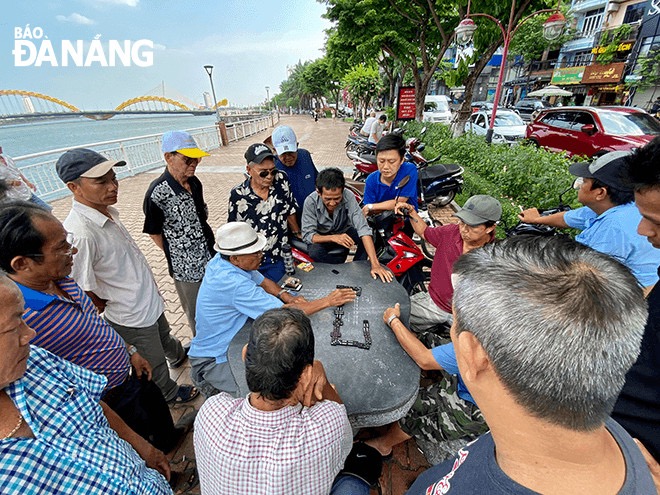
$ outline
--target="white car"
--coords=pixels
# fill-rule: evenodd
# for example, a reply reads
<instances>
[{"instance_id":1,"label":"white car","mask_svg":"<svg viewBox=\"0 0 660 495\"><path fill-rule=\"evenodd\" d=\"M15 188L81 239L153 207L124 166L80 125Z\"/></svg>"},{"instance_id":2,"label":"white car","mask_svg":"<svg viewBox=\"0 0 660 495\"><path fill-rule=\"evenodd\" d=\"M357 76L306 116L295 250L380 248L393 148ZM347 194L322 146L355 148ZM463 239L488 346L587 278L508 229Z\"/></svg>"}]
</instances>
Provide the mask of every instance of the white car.
<instances>
[{"instance_id":1,"label":"white car","mask_svg":"<svg viewBox=\"0 0 660 495\"><path fill-rule=\"evenodd\" d=\"M516 112L504 109L498 109L496 115L492 140L493 143L501 143L514 144L525 137L526 128L526 124ZM465 131L485 136L488 129L491 115L491 111L479 111L472 114L465 126Z\"/></svg>"},{"instance_id":2,"label":"white car","mask_svg":"<svg viewBox=\"0 0 660 495\"><path fill-rule=\"evenodd\" d=\"M452 117L452 113L449 104L449 98L444 95L427 95L425 99L423 115L423 122L439 122L447 124L451 123Z\"/></svg>"}]
</instances>

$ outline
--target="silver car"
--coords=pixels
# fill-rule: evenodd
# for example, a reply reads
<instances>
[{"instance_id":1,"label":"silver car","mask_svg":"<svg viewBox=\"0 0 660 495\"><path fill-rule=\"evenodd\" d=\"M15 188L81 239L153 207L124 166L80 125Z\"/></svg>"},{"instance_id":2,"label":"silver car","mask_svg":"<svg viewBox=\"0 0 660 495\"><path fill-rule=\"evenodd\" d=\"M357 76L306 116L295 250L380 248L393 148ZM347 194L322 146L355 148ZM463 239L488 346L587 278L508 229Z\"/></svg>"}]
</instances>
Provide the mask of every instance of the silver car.
<instances>
[{"instance_id":1,"label":"silver car","mask_svg":"<svg viewBox=\"0 0 660 495\"><path fill-rule=\"evenodd\" d=\"M494 127L494 132L492 138L492 143L501 143L514 144L525 137L526 124L516 112L510 110L498 109L495 120ZM472 114L465 126L465 131L485 136L488 129L491 115L491 111L479 111Z\"/></svg>"}]
</instances>

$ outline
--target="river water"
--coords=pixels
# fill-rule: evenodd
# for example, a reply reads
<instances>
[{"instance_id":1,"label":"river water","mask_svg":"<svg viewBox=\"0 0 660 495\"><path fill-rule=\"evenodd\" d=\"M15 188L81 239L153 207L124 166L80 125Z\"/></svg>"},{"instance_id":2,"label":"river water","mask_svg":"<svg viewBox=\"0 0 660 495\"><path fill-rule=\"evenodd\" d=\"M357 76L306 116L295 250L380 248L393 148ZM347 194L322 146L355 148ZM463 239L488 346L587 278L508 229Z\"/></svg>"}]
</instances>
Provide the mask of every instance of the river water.
<instances>
[{"instance_id":1,"label":"river water","mask_svg":"<svg viewBox=\"0 0 660 495\"><path fill-rule=\"evenodd\" d=\"M184 130L199 127L213 126L215 119L215 115L197 116L117 116L105 121L95 121L83 117L27 123L12 125L0 125L0 144L5 154L14 157L61 148L152 134L159 134L171 130Z\"/></svg>"}]
</instances>

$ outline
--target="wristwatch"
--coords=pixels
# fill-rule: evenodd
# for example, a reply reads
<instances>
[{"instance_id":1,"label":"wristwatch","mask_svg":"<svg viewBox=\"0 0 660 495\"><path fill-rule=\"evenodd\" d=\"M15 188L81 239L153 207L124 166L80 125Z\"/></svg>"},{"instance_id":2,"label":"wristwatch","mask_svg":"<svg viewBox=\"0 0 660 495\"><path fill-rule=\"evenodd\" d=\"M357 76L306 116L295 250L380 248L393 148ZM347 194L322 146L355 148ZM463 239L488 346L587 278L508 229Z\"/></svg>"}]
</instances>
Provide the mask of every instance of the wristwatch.
<instances>
[{"instance_id":1,"label":"wristwatch","mask_svg":"<svg viewBox=\"0 0 660 495\"><path fill-rule=\"evenodd\" d=\"M371 212L373 209L374 205L372 204L367 204L366 207L367 205L367 209Z\"/></svg>"},{"instance_id":2,"label":"wristwatch","mask_svg":"<svg viewBox=\"0 0 660 495\"><path fill-rule=\"evenodd\" d=\"M129 345L127 349L129 356L133 356L136 352L137 354L137 348L133 345Z\"/></svg>"}]
</instances>

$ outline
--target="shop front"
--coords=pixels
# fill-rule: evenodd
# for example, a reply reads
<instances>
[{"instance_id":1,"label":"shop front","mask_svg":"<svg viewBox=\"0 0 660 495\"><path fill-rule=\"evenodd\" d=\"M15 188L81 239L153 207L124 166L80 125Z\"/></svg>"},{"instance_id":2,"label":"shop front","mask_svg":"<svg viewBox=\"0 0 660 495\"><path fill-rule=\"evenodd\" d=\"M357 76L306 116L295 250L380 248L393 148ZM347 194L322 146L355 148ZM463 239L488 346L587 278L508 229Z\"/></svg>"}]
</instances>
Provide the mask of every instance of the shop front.
<instances>
[{"instance_id":1,"label":"shop front","mask_svg":"<svg viewBox=\"0 0 660 495\"><path fill-rule=\"evenodd\" d=\"M582 80L582 84L588 88L587 95L584 104L596 106L609 105L617 105L624 104L628 96L625 85L621 83L625 68L625 62L618 62L604 65L596 64L586 67Z\"/></svg>"}]
</instances>

